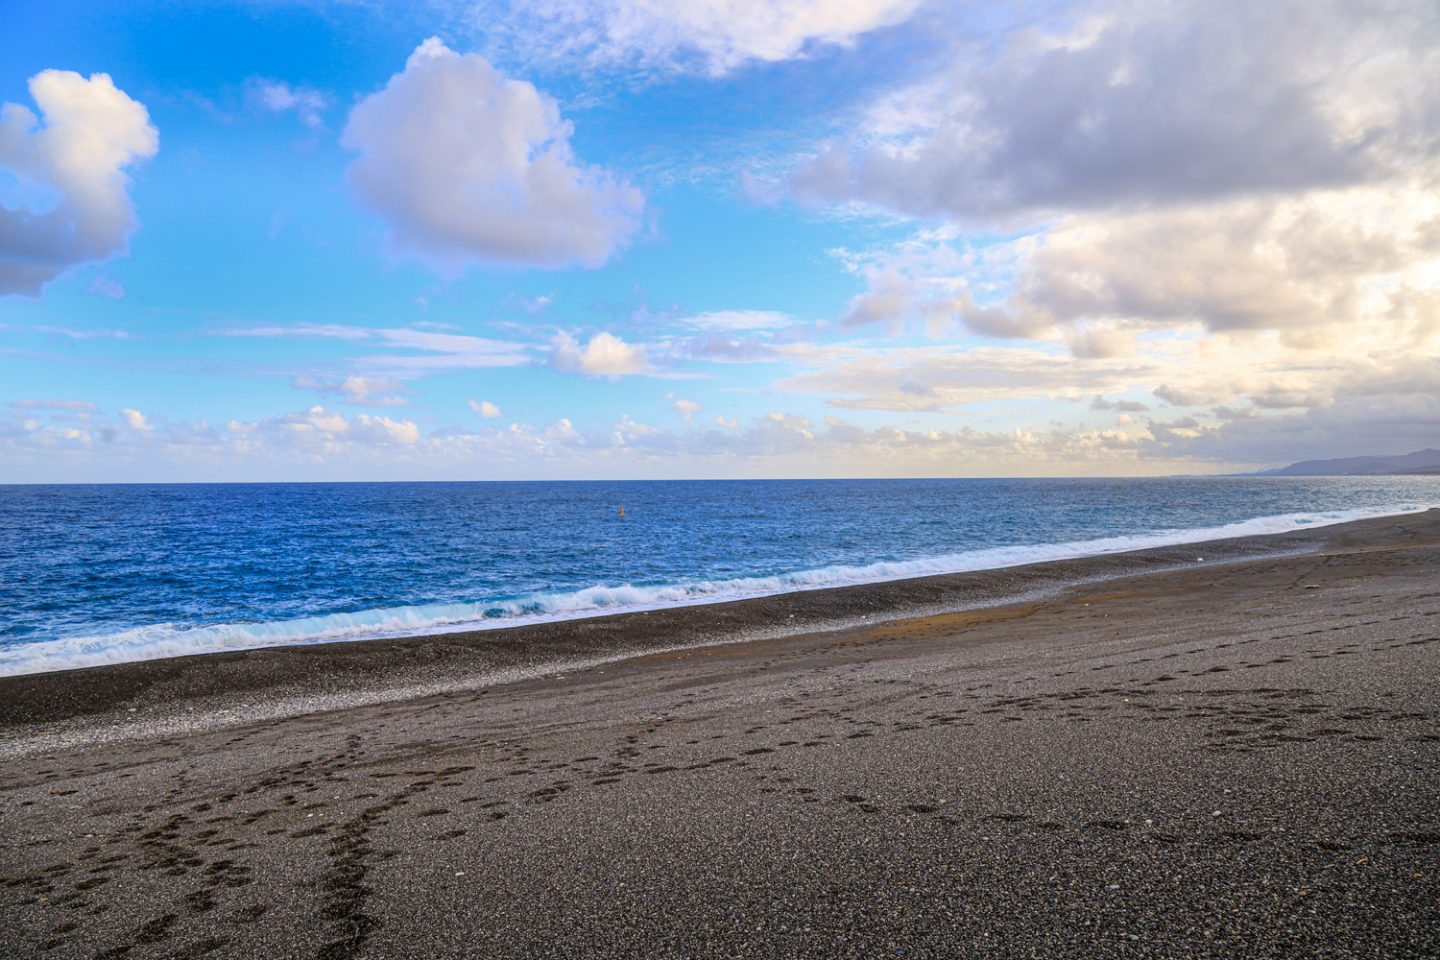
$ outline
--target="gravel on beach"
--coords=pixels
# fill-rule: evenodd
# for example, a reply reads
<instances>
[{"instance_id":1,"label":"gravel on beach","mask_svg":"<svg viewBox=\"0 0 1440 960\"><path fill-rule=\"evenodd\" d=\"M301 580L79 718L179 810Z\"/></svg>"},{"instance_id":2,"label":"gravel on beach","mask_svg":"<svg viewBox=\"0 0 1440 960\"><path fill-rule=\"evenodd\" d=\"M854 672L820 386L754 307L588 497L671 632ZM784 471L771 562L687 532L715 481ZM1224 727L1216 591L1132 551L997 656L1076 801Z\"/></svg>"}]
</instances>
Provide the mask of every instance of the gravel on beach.
<instances>
[{"instance_id":1,"label":"gravel on beach","mask_svg":"<svg viewBox=\"0 0 1440 960\"><path fill-rule=\"evenodd\" d=\"M1436 957L1440 944L1440 510L1285 535L494 632L188 658L0 680L0 957L416 957Z\"/></svg>"}]
</instances>

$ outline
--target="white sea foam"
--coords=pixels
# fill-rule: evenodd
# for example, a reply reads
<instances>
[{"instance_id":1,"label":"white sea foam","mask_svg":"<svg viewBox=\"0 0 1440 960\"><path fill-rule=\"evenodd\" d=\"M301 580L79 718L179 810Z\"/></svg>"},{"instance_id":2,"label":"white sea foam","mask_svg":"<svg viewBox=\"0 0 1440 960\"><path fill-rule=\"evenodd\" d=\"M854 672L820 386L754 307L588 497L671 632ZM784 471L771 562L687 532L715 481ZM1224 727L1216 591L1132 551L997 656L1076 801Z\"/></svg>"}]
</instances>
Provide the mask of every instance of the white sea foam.
<instances>
[{"instance_id":1,"label":"white sea foam","mask_svg":"<svg viewBox=\"0 0 1440 960\"><path fill-rule=\"evenodd\" d=\"M32 674L106 664L297 644L373 639L507 627L525 624L760 597L792 592L984 570L1230 538L1282 533L1373 517L1416 512L1428 507L1408 505L1385 509L1314 512L1262 517L1215 527L1177 530L1062 543L997 547L927 558L849 566L835 566L770 576L651 586L599 585L571 592L539 593L511 600L423 605L324 615L282 621L198 626L163 623L102 635L65 638L24 644L0 650L0 676Z\"/></svg>"}]
</instances>

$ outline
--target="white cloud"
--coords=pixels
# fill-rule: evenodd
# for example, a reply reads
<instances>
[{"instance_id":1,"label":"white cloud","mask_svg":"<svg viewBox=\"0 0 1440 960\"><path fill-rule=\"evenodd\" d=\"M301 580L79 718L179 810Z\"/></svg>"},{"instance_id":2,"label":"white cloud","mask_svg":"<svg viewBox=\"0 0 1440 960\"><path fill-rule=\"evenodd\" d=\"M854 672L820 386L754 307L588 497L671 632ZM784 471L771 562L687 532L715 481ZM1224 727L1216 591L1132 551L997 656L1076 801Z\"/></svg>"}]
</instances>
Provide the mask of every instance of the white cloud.
<instances>
[{"instance_id":1,"label":"white cloud","mask_svg":"<svg viewBox=\"0 0 1440 960\"><path fill-rule=\"evenodd\" d=\"M453 274L478 261L556 267L575 262L596 267L627 243L638 228L644 205L642 193L603 170L579 164L569 145L572 124L562 119L557 104L528 82L508 79L478 54L459 55L433 37L417 47L402 72L352 110L341 144L360 153L347 172L359 202L385 219L395 250L416 256L442 272Z\"/></svg>"},{"instance_id":2,"label":"white cloud","mask_svg":"<svg viewBox=\"0 0 1440 960\"><path fill-rule=\"evenodd\" d=\"M120 411L122 418L127 425L131 428L138 431L148 431L153 429L142 412L131 408L125 408Z\"/></svg>"},{"instance_id":3,"label":"white cloud","mask_svg":"<svg viewBox=\"0 0 1440 960\"><path fill-rule=\"evenodd\" d=\"M1174 406L1189 407L1205 405L1215 402L1212 398L1200 392L1174 387L1167 384L1161 384L1155 388L1153 392L1156 397L1166 403Z\"/></svg>"},{"instance_id":4,"label":"white cloud","mask_svg":"<svg viewBox=\"0 0 1440 960\"><path fill-rule=\"evenodd\" d=\"M842 250L842 263L865 278L868 290L853 301L846 321L922 319L931 336L948 336L961 327L988 337L1057 340L1082 358L1133 354L1145 333L1194 336L1239 331L1280 331L1291 346L1309 349L1346 341L1363 322L1388 341L1419 347L1440 328L1440 198L1419 172L1413 179L1265 199L1247 198L1128 212L1070 214L1043 231L975 250L953 240L920 232L914 239L863 255Z\"/></svg>"},{"instance_id":5,"label":"white cloud","mask_svg":"<svg viewBox=\"0 0 1440 960\"><path fill-rule=\"evenodd\" d=\"M1093 358L1105 358L1131 356L1136 352L1136 335L1134 331L1111 324L1093 324L1074 330L1068 339L1071 352L1078 357Z\"/></svg>"},{"instance_id":6,"label":"white cloud","mask_svg":"<svg viewBox=\"0 0 1440 960\"><path fill-rule=\"evenodd\" d=\"M1304 397L1304 408L1267 414L1254 407L1216 407L1212 417L1190 417L1190 429L1163 422L1149 424L1156 456L1179 456L1276 466L1299 460L1355 455L1404 453L1434 445L1440 418L1440 359L1417 358L1396 364L1358 363L1330 381L1320 395Z\"/></svg>"},{"instance_id":7,"label":"white cloud","mask_svg":"<svg viewBox=\"0 0 1440 960\"><path fill-rule=\"evenodd\" d=\"M318 445L333 450L340 449L332 445L342 441L371 445L387 445L410 446L420 440L420 430L416 422L360 413L348 419L342 414L317 405L304 410L248 425L240 424L237 430L233 424L231 432L267 436L274 442L311 447Z\"/></svg>"},{"instance_id":8,"label":"white cloud","mask_svg":"<svg viewBox=\"0 0 1440 960\"><path fill-rule=\"evenodd\" d=\"M672 404L672 408L681 414L681 415L687 422L691 421L696 413L701 409L701 404L693 400L686 398L682 398L677 400Z\"/></svg>"},{"instance_id":9,"label":"white cloud","mask_svg":"<svg viewBox=\"0 0 1440 960\"><path fill-rule=\"evenodd\" d=\"M393 349L419 351L418 354L390 354L361 357L356 361L368 367L405 373L449 369L469 369L520 366L532 362L527 347L521 344L481 337L406 328L390 328L374 331L385 346Z\"/></svg>"},{"instance_id":10,"label":"white cloud","mask_svg":"<svg viewBox=\"0 0 1440 960\"><path fill-rule=\"evenodd\" d=\"M1405 371L1397 393L1393 371L1355 377L1329 406L1277 417L1227 409L1144 422L1120 420L1117 428L1022 426L1015 428L863 426L832 415L816 420L781 408L747 421L722 417L672 430L623 416L616 422L580 427L566 417L540 427L520 423L469 430L450 426L425 432L413 421L359 414L349 417L319 405L259 420L232 420L222 425L159 419L135 430L126 414L105 418L86 403L33 401L12 402L10 418L0 417L0 457L8 479L154 479L158 468L170 479L353 478L356 474L392 478L534 477L735 476L910 476L1121 475L1272 466L1304 457L1393 452L1433 444L1433 425L1440 415L1433 368Z\"/></svg>"},{"instance_id":11,"label":"white cloud","mask_svg":"<svg viewBox=\"0 0 1440 960\"><path fill-rule=\"evenodd\" d=\"M915 309L916 291L906 279L892 271L886 271L871 279L871 289L851 299L839 322L844 327L853 328L880 322L895 325Z\"/></svg>"},{"instance_id":12,"label":"white cloud","mask_svg":"<svg viewBox=\"0 0 1440 960\"><path fill-rule=\"evenodd\" d=\"M583 348L573 336L563 331L555 336L551 362L553 368L566 372L578 372L594 376L616 377L648 372L652 369L643 347L627 343L609 332L596 333Z\"/></svg>"},{"instance_id":13,"label":"white cloud","mask_svg":"<svg viewBox=\"0 0 1440 960\"><path fill-rule=\"evenodd\" d=\"M501 409L495 404L487 400L478 402L473 399L469 399L468 404L472 411L483 418L490 419L499 418L502 414Z\"/></svg>"},{"instance_id":14,"label":"white cloud","mask_svg":"<svg viewBox=\"0 0 1440 960\"><path fill-rule=\"evenodd\" d=\"M1341 0L1270 0L1264 3L1215 3L1210 0L1175 0L1165 3L1089 4L1096 14L1064 36L1017 30L1003 50L987 59L968 49L957 53L950 73L874 106L866 132L828 146L794 172L794 188L804 196L829 201L861 201L920 216L1002 217L1018 213L1185 203L1368 182L1394 174L1440 150L1440 89L1424 80L1440 73L1440 9L1430 0L1386 0L1362 4Z\"/></svg>"},{"instance_id":15,"label":"white cloud","mask_svg":"<svg viewBox=\"0 0 1440 960\"><path fill-rule=\"evenodd\" d=\"M584 437L575 429L572 421L567 418L560 418L544 430L543 435L548 441L557 442L569 442L583 445L585 441Z\"/></svg>"},{"instance_id":16,"label":"white cloud","mask_svg":"<svg viewBox=\"0 0 1440 960\"><path fill-rule=\"evenodd\" d=\"M598 66L622 65L661 70L691 70L717 77L750 63L782 61L804 56L816 47L827 45L850 46L864 34L905 21L920 7L922 0L688 0L679 3L662 0L534 0L496 12L491 4L478 4L474 18L489 28L507 24L510 39L525 60L540 57L583 58Z\"/></svg>"},{"instance_id":17,"label":"white cloud","mask_svg":"<svg viewBox=\"0 0 1440 960\"><path fill-rule=\"evenodd\" d=\"M1198 323L1210 330L1272 329L1342 337L1359 315L1409 315L1403 326L1414 326L1426 306L1399 303L1395 297L1440 288L1440 198L1423 182L1312 191L1304 195L1266 200L1242 200L1131 213L1074 215L1055 224L1038 244L1029 245L1020 255L1012 294L989 310L999 326L1032 324L1038 331L1090 321L1127 320L1161 328ZM973 328L983 329L974 316L965 317Z\"/></svg>"},{"instance_id":18,"label":"white cloud","mask_svg":"<svg viewBox=\"0 0 1440 960\"><path fill-rule=\"evenodd\" d=\"M303 86L293 87L282 81L257 78L252 81L253 98L262 108L276 113L293 112L310 129L319 129L324 126L323 113L330 105L330 97L321 91Z\"/></svg>"},{"instance_id":19,"label":"white cloud","mask_svg":"<svg viewBox=\"0 0 1440 960\"><path fill-rule=\"evenodd\" d=\"M1029 347L977 347L969 349L915 348L864 349L853 346L816 359L808 368L773 383L775 389L824 397L831 407L900 411L944 411L964 405L1002 400L1048 399L1122 391L1154 374L1157 365L1152 360L1090 360L1081 364L1063 354Z\"/></svg>"},{"instance_id":20,"label":"white cloud","mask_svg":"<svg viewBox=\"0 0 1440 960\"><path fill-rule=\"evenodd\" d=\"M1054 322L1047 318L1032 326L1028 317L1015 318L976 305L975 295L993 297L1011 288L1010 279L1036 242L1030 235L1007 242L972 244L956 238L957 230L947 226L917 231L913 237L868 252L839 248L828 251L848 272L865 280L866 290L850 299L840 318L840 327L852 329L881 323L888 334L906 333L917 321L922 331L932 338L952 338L963 321L977 332L993 336L1043 336Z\"/></svg>"},{"instance_id":21,"label":"white cloud","mask_svg":"<svg viewBox=\"0 0 1440 960\"><path fill-rule=\"evenodd\" d=\"M358 357L355 362L367 369L389 373L395 376L409 376L446 369L468 369L521 366L532 362L528 346L519 343L413 327L401 328L373 328L336 324L297 324L292 326L275 326L236 328L219 331L222 336L277 338L291 337L341 340L359 343L369 342L396 352ZM310 388L319 388L318 380Z\"/></svg>"},{"instance_id":22,"label":"white cloud","mask_svg":"<svg viewBox=\"0 0 1440 960\"><path fill-rule=\"evenodd\" d=\"M351 422L351 434L361 440L367 442L413 445L420 440L420 432L418 425L412 421L398 421L385 417L371 416L361 412Z\"/></svg>"},{"instance_id":23,"label":"white cloud","mask_svg":"<svg viewBox=\"0 0 1440 960\"><path fill-rule=\"evenodd\" d=\"M293 379L293 385L300 389L307 389L340 396L345 402L356 405L383 406L401 406L410 403L403 394L408 390L403 384L390 378L353 376L335 380L326 380L309 376L301 376Z\"/></svg>"},{"instance_id":24,"label":"white cloud","mask_svg":"<svg viewBox=\"0 0 1440 960\"><path fill-rule=\"evenodd\" d=\"M794 324L796 319L785 313L776 311L754 310L731 310L706 312L677 319L677 323L706 330L721 331L751 331L780 329Z\"/></svg>"},{"instance_id":25,"label":"white cloud","mask_svg":"<svg viewBox=\"0 0 1440 960\"><path fill-rule=\"evenodd\" d=\"M323 324L301 323L288 326L270 326L231 328L219 332L224 336L271 338L286 337L332 339L359 341L370 339L377 335L377 331L370 328L338 324Z\"/></svg>"},{"instance_id":26,"label":"white cloud","mask_svg":"<svg viewBox=\"0 0 1440 960\"><path fill-rule=\"evenodd\" d=\"M5 103L0 109L0 166L59 200L47 208L0 207L0 293L38 294L44 285L75 264L105 259L126 249L127 238L137 224L125 169L136 161L156 155L159 137L144 107L116 87L108 74L94 73L88 80L75 72L46 69L29 80L29 90L44 122L23 104Z\"/></svg>"}]
</instances>

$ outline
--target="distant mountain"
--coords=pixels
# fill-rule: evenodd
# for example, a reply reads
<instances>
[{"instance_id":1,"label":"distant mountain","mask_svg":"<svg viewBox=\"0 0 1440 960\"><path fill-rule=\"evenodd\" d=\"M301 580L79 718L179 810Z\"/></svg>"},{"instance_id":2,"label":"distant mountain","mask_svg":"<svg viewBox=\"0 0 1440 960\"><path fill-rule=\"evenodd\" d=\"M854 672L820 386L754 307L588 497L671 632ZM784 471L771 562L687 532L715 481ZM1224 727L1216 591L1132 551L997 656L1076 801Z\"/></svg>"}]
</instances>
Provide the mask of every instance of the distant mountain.
<instances>
[{"instance_id":1,"label":"distant mountain","mask_svg":"<svg viewBox=\"0 0 1440 960\"><path fill-rule=\"evenodd\" d=\"M1282 468L1261 472L1255 475L1268 476L1370 476L1416 474L1440 474L1440 450L1428 448L1405 455L1383 456L1365 456L1334 459L1301 461Z\"/></svg>"}]
</instances>

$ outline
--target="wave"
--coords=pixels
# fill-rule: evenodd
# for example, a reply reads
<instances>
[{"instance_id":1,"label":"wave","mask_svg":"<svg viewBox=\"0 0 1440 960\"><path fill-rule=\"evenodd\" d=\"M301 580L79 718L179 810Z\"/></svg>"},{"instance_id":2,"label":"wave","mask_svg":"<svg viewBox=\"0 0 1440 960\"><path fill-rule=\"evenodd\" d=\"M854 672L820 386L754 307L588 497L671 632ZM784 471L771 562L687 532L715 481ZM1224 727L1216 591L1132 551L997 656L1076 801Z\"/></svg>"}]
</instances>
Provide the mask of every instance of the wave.
<instances>
[{"instance_id":1,"label":"wave","mask_svg":"<svg viewBox=\"0 0 1440 960\"><path fill-rule=\"evenodd\" d=\"M0 650L0 676L15 676L126 662L289 645L375 639L499 628L527 624L753 598L793 592L995 569L1221 539L1283 533L1361 519L1422 511L1427 506L1405 505L1386 509L1313 512L1261 517L1214 527L1171 530L1062 543L1004 546L918 559L885 561L862 565L841 565L761 577L698 581L668 585L599 585L575 591L535 594L503 600L422 605L329 614L282 621L204 625L162 623L106 634L27 643Z\"/></svg>"}]
</instances>

